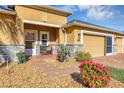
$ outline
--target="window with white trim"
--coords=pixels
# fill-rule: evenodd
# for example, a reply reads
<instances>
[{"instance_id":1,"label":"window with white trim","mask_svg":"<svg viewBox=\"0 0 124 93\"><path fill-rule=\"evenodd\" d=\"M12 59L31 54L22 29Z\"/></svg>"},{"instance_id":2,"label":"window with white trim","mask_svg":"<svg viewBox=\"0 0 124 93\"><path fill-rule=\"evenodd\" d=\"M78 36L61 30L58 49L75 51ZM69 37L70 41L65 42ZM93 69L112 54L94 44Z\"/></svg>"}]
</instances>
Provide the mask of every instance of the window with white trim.
<instances>
[{"instance_id":1,"label":"window with white trim","mask_svg":"<svg viewBox=\"0 0 124 93\"><path fill-rule=\"evenodd\" d=\"M36 40L36 32L25 32L25 39L26 49L29 49L34 47L34 43Z\"/></svg>"}]
</instances>

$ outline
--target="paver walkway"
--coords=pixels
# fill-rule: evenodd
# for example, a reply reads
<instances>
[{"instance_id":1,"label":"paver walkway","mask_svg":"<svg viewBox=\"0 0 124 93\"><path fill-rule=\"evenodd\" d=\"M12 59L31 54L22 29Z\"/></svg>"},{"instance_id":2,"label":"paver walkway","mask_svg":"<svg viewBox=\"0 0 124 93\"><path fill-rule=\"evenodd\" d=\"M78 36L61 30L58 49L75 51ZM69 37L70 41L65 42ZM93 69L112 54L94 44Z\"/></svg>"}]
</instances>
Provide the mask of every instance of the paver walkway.
<instances>
[{"instance_id":1,"label":"paver walkway","mask_svg":"<svg viewBox=\"0 0 124 93\"><path fill-rule=\"evenodd\" d=\"M58 68L53 65L49 64L49 62L47 61L53 62L51 61L55 62L56 60L56 55L43 55L45 56L38 55L40 56L35 56L30 58L29 62L33 63L32 64L38 68L42 75L43 75L49 78L50 79L56 79L63 76L70 74L74 72L78 72L79 70L78 71L78 66L74 65L70 67L66 68L68 67L64 68Z\"/></svg>"},{"instance_id":2,"label":"paver walkway","mask_svg":"<svg viewBox=\"0 0 124 93\"><path fill-rule=\"evenodd\" d=\"M111 56L107 56L94 58L94 61L98 63L101 63L108 66L119 68L124 69L124 54L122 53L123 54L119 54Z\"/></svg>"},{"instance_id":3,"label":"paver walkway","mask_svg":"<svg viewBox=\"0 0 124 93\"><path fill-rule=\"evenodd\" d=\"M49 62L55 62L56 60L56 55L43 55L45 56L40 55L38 56L30 57L29 60L30 58L29 62L31 62L37 69L38 67L38 69L41 73L42 74L48 78L51 79L56 79L63 76L74 73L75 72L79 72L78 64L74 65L70 66L72 67L59 68L55 67L56 66L50 64ZM120 68L124 69L124 54L117 54L119 55L110 56L98 57L93 59L95 62L104 64L105 65L114 67L119 68Z\"/></svg>"}]
</instances>

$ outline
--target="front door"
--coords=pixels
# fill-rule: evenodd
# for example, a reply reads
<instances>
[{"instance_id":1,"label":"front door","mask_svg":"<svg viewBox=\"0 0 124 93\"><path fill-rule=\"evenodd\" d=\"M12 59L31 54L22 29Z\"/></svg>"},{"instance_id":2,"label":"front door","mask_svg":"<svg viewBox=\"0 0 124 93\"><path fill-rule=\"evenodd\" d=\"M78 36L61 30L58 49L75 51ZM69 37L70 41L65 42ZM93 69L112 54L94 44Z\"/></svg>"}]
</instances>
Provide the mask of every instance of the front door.
<instances>
[{"instance_id":1,"label":"front door","mask_svg":"<svg viewBox=\"0 0 124 93\"><path fill-rule=\"evenodd\" d=\"M49 42L49 32L41 31L40 36L41 46L48 46Z\"/></svg>"},{"instance_id":2,"label":"front door","mask_svg":"<svg viewBox=\"0 0 124 93\"><path fill-rule=\"evenodd\" d=\"M113 41L112 43L113 39L112 36L106 36L106 55L112 55L113 51Z\"/></svg>"},{"instance_id":3,"label":"front door","mask_svg":"<svg viewBox=\"0 0 124 93\"><path fill-rule=\"evenodd\" d=\"M35 47L36 35L36 31L25 31L25 49L26 55L35 55L35 50L36 52Z\"/></svg>"},{"instance_id":4,"label":"front door","mask_svg":"<svg viewBox=\"0 0 124 93\"><path fill-rule=\"evenodd\" d=\"M41 31L40 34L41 47L41 53L47 52L47 48L49 43L49 32L43 31Z\"/></svg>"}]
</instances>

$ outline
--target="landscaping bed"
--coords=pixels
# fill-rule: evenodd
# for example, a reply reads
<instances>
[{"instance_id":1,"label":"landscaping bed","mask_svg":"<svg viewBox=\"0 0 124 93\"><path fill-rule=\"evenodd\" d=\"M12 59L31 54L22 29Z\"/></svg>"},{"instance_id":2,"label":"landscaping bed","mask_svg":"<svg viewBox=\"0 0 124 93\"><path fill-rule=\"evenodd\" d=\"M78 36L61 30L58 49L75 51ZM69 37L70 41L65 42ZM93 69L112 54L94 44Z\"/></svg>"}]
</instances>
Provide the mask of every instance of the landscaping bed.
<instances>
[{"instance_id":1,"label":"landscaping bed","mask_svg":"<svg viewBox=\"0 0 124 93\"><path fill-rule=\"evenodd\" d=\"M49 64L50 64L57 68L67 68L71 67L75 65L78 65L79 63L75 61L70 61L60 62L56 61L54 62L49 62Z\"/></svg>"},{"instance_id":2,"label":"landscaping bed","mask_svg":"<svg viewBox=\"0 0 124 93\"><path fill-rule=\"evenodd\" d=\"M41 73L37 70L36 69L32 64L28 62L23 64L17 64L16 62L12 62L12 64L11 62L9 66L10 70L8 75L6 68L7 67L0 68L0 87L4 87L9 88L7 87L15 88L13 87L26 88L46 88L44 87L49 88L70 88L68 87L73 88L81 88L85 86L82 86L82 84L74 80L70 74L66 76L59 78L55 80L50 80L46 77L43 76L42 73ZM124 85L124 84L120 82L113 79L112 79L110 83L110 86L107 87L122 87L123 89ZM65 62L66 65L71 63L67 63ZM60 64L59 62L58 64ZM47 68L46 69L47 71Z\"/></svg>"},{"instance_id":3,"label":"landscaping bed","mask_svg":"<svg viewBox=\"0 0 124 93\"><path fill-rule=\"evenodd\" d=\"M12 87L27 88L25 87L29 88L27 87L31 88L29 87L38 88L45 88L45 87L49 88L52 87L50 88L59 87L82 87L82 85L72 79L70 75L63 77L60 78L56 80L50 80L46 78L48 77L45 77L37 70L36 69L33 65L32 67L32 64L28 62L29 63L22 64L18 64L14 62L13 62L11 63L10 63L9 67L11 68L9 74L7 74L7 71L5 67L1 68L0 69L0 87Z\"/></svg>"}]
</instances>

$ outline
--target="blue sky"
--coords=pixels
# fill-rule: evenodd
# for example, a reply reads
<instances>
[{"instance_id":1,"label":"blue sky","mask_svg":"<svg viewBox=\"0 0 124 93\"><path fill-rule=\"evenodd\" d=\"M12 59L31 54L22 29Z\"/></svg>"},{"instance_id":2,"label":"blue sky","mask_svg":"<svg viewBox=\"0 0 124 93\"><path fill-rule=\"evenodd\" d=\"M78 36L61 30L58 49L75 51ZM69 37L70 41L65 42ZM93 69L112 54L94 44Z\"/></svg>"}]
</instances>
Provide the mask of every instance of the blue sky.
<instances>
[{"instance_id":1,"label":"blue sky","mask_svg":"<svg viewBox=\"0 0 124 93\"><path fill-rule=\"evenodd\" d=\"M115 5L111 6L107 5L99 5L95 6L87 5L78 5L80 6L75 5L71 6L73 5L51 5L54 7L64 10L68 11L72 13L72 15L68 17L68 21L70 21L74 19L76 19L87 22L102 26L106 27L120 31L124 31L124 5Z\"/></svg>"}]
</instances>

